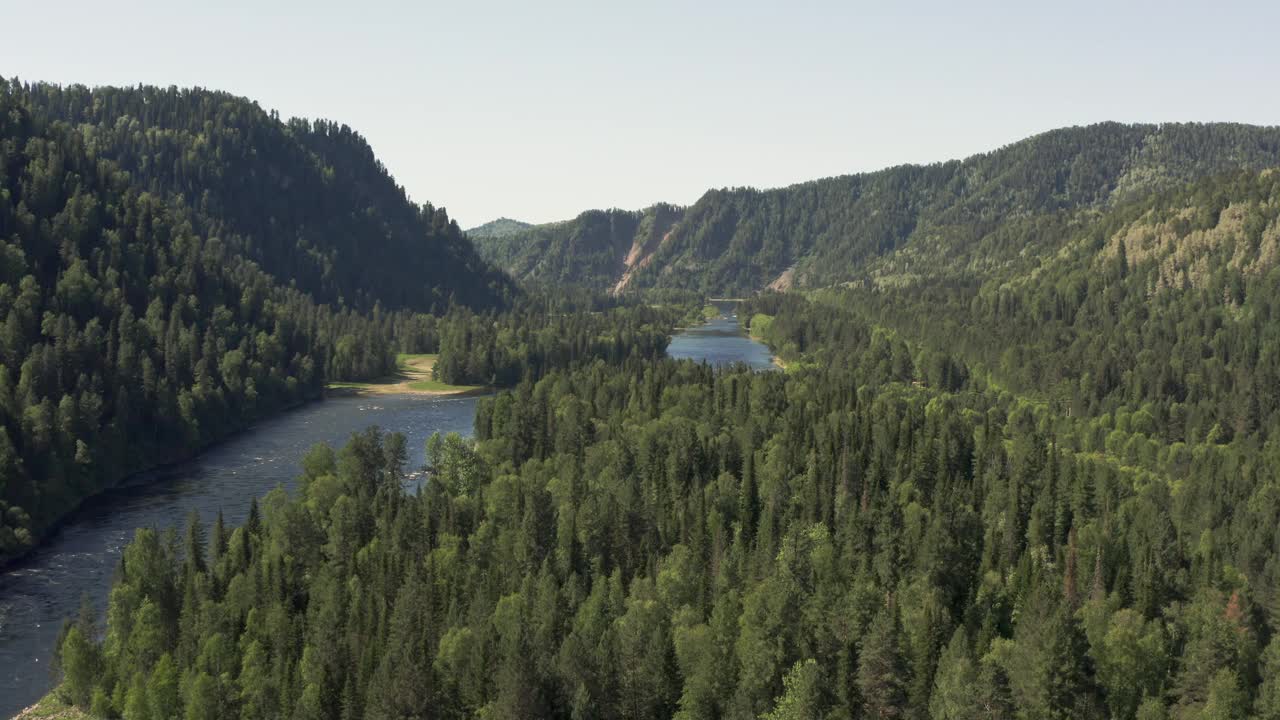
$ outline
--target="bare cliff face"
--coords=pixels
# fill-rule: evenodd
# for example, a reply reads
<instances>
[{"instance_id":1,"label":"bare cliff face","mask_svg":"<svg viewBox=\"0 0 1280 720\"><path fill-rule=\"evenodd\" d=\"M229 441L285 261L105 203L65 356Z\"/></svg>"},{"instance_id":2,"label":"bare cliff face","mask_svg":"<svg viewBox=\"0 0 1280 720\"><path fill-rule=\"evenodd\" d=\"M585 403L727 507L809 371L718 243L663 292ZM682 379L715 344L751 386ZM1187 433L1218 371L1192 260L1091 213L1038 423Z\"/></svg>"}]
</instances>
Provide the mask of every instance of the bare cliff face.
<instances>
[{"instance_id":1,"label":"bare cliff face","mask_svg":"<svg viewBox=\"0 0 1280 720\"><path fill-rule=\"evenodd\" d=\"M784 292L791 289L794 286L796 269L794 265L784 271L766 287L770 290Z\"/></svg>"},{"instance_id":2,"label":"bare cliff face","mask_svg":"<svg viewBox=\"0 0 1280 720\"><path fill-rule=\"evenodd\" d=\"M670 241L673 231L668 224L666 229L662 234L660 239L654 242L655 232L645 236L638 236L623 261L623 273L612 289L612 294L617 295L627 290L636 273L650 264L657 250Z\"/></svg>"},{"instance_id":3,"label":"bare cliff face","mask_svg":"<svg viewBox=\"0 0 1280 720\"><path fill-rule=\"evenodd\" d=\"M482 255L517 278L550 284L586 286L620 293L634 286L635 275L651 263L655 254L671 239L673 230L684 216L685 208L667 204L658 204L640 211L610 210L589 210L570 220L531 227L503 236L481 236L472 238Z\"/></svg>"}]
</instances>

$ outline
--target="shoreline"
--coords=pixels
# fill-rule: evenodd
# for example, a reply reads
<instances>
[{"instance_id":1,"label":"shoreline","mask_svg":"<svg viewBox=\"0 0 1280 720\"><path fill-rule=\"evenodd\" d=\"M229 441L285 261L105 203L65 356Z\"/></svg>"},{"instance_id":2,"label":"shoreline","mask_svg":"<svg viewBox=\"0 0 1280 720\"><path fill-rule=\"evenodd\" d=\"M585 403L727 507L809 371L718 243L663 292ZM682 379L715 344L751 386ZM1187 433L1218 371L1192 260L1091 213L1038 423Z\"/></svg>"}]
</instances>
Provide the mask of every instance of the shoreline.
<instances>
[{"instance_id":1,"label":"shoreline","mask_svg":"<svg viewBox=\"0 0 1280 720\"><path fill-rule=\"evenodd\" d=\"M402 354L398 356L396 373L369 382L336 382L327 384L325 390L327 395L421 395L430 397L467 396L492 392L493 388L488 386L452 385L432 379L432 371L439 354Z\"/></svg>"},{"instance_id":2,"label":"shoreline","mask_svg":"<svg viewBox=\"0 0 1280 720\"><path fill-rule=\"evenodd\" d=\"M754 334L748 331L746 336L754 341L759 343L770 350L770 360L777 368L785 371L788 367L787 361L775 354L763 337Z\"/></svg>"},{"instance_id":3,"label":"shoreline","mask_svg":"<svg viewBox=\"0 0 1280 720\"><path fill-rule=\"evenodd\" d=\"M250 424L231 431L192 450L174 454L150 464L129 471L116 480L81 498L71 507L48 525L37 537L35 543L17 554L0 556L0 575L20 568L42 549L78 516L89 502L111 491L163 481L165 471L193 460L208 451L254 429L259 423L274 419L315 402L321 402L328 398L385 395L408 395L426 397L458 398L491 394L496 389L486 386L450 386L440 389L425 390L408 387L411 383L422 381L418 378L410 378L401 382L388 384L370 383L339 384L335 387L326 384L319 394L284 406L253 420Z\"/></svg>"},{"instance_id":4,"label":"shoreline","mask_svg":"<svg viewBox=\"0 0 1280 720\"><path fill-rule=\"evenodd\" d=\"M434 397L443 398L467 397L491 394L495 392L497 388L486 386L464 387L458 389L440 390L429 390L399 389L394 386L386 386L385 390L377 386L365 387L349 386L326 388L324 397L367 397L385 395Z\"/></svg>"},{"instance_id":5,"label":"shoreline","mask_svg":"<svg viewBox=\"0 0 1280 720\"><path fill-rule=\"evenodd\" d=\"M158 482L165 471L193 460L211 449L229 441L243 433L251 431L258 423L276 418L315 402L323 401L326 396L323 391L320 395L289 404L253 420L250 424L209 441L192 450L179 453L158 461L127 472L119 478L94 492L78 499L74 505L47 526L34 544L16 555L0 556L0 575L19 568L54 538L84 510L86 503L111 491Z\"/></svg>"}]
</instances>

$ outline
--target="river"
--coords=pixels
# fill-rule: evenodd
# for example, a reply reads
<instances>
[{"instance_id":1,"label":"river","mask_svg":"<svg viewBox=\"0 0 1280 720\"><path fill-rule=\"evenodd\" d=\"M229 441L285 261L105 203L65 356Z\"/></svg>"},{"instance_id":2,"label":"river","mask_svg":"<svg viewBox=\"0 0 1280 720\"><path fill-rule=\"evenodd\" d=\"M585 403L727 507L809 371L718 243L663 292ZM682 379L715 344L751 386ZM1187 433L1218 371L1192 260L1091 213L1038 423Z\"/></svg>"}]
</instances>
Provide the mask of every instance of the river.
<instances>
[{"instance_id":1,"label":"river","mask_svg":"<svg viewBox=\"0 0 1280 720\"><path fill-rule=\"evenodd\" d=\"M718 301L713 304L721 314L703 325L683 330L673 338L667 350L669 356L676 359L692 359L698 361L706 361L714 365L726 365L741 362L755 369L775 369L771 354L767 347L744 334L735 314L735 302Z\"/></svg>"},{"instance_id":2,"label":"river","mask_svg":"<svg viewBox=\"0 0 1280 720\"><path fill-rule=\"evenodd\" d=\"M477 397L450 398L403 395L336 397L313 403L261 423L218 444L192 460L144 476L141 480L94 498L39 549L0 575L0 718L8 718L39 699L51 688L50 659L63 619L74 616L85 594L104 613L113 572L123 549L138 527L180 527L191 509L196 509L208 525L220 509L228 526L244 521L251 500L280 485L290 489L305 451L320 441L339 447L353 433L374 424L407 435L410 467L421 466L425 459L425 441L434 431L472 434ZM760 370L773 367L768 349L743 335L733 314L733 303L717 303L722 315L701 326L684 330L673 338L667 354L721 365L742 362Z\"/></svg>"}]
</instances>

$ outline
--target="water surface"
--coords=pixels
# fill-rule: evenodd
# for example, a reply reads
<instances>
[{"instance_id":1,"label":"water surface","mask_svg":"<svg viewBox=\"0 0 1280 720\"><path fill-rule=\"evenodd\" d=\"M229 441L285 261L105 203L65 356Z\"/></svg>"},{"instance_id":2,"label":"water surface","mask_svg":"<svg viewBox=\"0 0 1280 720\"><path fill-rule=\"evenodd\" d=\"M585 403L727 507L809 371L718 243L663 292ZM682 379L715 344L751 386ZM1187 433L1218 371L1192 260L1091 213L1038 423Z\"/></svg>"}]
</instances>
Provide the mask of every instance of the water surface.
<instances>
[{"instance_id":1,"label":"water surface","mask_svg":"<svg viewBox=\"0 0 1280 720\"><path fill-rule=\"evenodd\" d=\"M291 488L306 450L319 441L340 447L351 434L372 425L407 435L410 469L423 465L426 439L435 431L472 434L477 397L445 398L408 395L334 397L285 413L234 436L192 460L152 473L135 483L92 499L55 535L20 564L0 574L0 718L10 717L48 692L54 682L49 670L54 645L64 618L75 616L82 596L87 595L103 613L118 556L138 527L180 527L189 511L195 508L208 525L221 510L229 527L243 523L251 500L279 485ZM745 336L734 316L734 303L717 303L722 315L701 326L685 330L674 337L668 349L669 356L723 365L742 362L759 369L773 368L767 348Z\"/></svg>"},{"instance_id":2,"label":"water surface","mask_svg":"<svg viewBox=\"0 0 1280 720\"><path fill-rule=\"evenodd\" d=\"M122 550L139 527L167 528L181 525L190 509L198 510L206 524L211 524L220 509L228 526L243 523L251 501L280 484L289 489L300 470L300 459L317 441L339 446L352 434L374 424L407 435L410 469L423 465L426 440L435 431L471 434L478 397L448 398L407 395L364 396L336 397L308 405L260 423L190 460L144 476L145 480L92 498L59 532L18 565L0 575L0 717L7 718L41 698L53 685L48 665L63 619L74 616L85 593L104 612L112 576Z\"/></svg>"},{"instance_id":3,"label":"water surface","mask_svg":"<svg viewBox=\"0 0 1280 720\"><path fill-rule=\"evenodd\" d=\"M703 325L684 330L673 338L667 350L669 356L678 359L688 358L720 366L742 362L756 369L775 369L770 351L766 346L746 336L735 313L736 303L725 301L712 303L721 314Z\"/></svg>"}]
</instances>

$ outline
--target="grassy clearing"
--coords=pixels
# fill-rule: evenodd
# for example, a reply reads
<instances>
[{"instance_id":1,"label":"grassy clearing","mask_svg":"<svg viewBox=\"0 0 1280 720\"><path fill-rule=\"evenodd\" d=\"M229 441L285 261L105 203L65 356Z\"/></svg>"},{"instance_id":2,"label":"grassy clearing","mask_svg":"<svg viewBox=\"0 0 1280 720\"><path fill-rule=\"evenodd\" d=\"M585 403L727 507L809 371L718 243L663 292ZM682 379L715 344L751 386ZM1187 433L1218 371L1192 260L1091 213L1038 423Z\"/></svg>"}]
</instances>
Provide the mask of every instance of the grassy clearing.
<instances>
[{"instance_id":1,"label":"grassy clearing","mask_svg":"<svg viewBox=\"0 0 1280 720\"><path fill-rule=\"evenodd\" d=\"M397 356L397 371L392 375L372 381L364 382L330 382L327 387L332 391L345 391L361 393L393 394L414 393L437 395L450 395L480 392L486 389L480 386L452 385L434 380L430 375L438 354L416 354L402 353Z\"/></svg>"}]
</instances>

